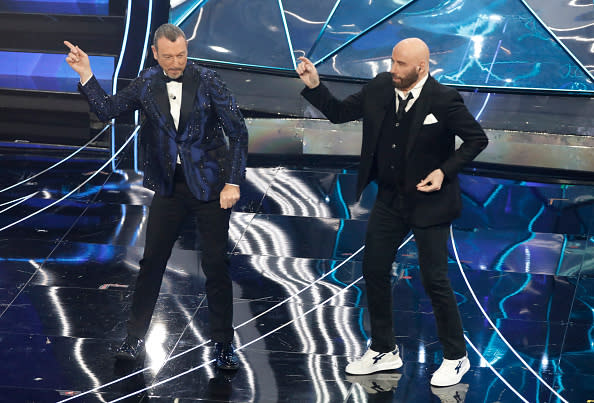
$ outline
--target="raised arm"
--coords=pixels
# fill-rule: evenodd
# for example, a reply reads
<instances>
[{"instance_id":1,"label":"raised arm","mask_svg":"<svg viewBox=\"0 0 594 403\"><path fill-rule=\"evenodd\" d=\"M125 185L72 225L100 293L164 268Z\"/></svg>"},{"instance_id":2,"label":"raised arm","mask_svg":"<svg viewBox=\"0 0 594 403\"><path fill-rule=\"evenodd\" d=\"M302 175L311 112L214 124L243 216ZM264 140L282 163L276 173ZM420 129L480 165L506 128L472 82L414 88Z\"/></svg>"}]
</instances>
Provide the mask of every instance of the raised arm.
<instances>
[{"instance_id":1,"label":"raised arm","mask_svg":"<svg viewBox=\"0 0 594 403\"><path fill-rule=\"evenodd\" d=\"M125 112L132 111L140 108L140 103L138 98L139 90L139 79L135 80L128 86L120 91L114 96L110 96L103 90L94 76L90 64L89 58L87 54L77 46L68 41L63 42L69 49L66 61L74 71L78 73L80 77L79 91L83 93L87 98L91 109L97 116L100 120L105 121L116 117Z\"/></svg>"},{"instance_id":2,"label":"raised arm","mask_svg":"<svg viewBox=\"0 0 594 403\"><path fill-rule=\"evenodd\" d=\"M305 57L299 57L300 62L296 70L300 78L309 89L313 89L317 87L320 83L319 76L316 69L314 65L310 60Z\"/></svg>"},{"instance_id":3,"label":"raised arm","mask_svg":"<svg viewBox=\"0 0 594 403\"><path fill-rule=\"evenodd\" d=\"M64 41L64 43L70 50L65 60L70 66L74 71L78 73L80 77L81 83L86 83L93 75L88 55L77 46L68 41Z\"/></svg>"},{"instance_id":4,"label":"raised arm","mask_svg":"<svg viewBox=\"0 0 594 403\"><path fill-rule=\"evenodd\" d=\"M341 101L334 97L323 83L320 82L318 73L313 63L308 59L304 57L299 57L300 62L296 70L300 78L307 87L301 93L310 103L318 109L333 123L342 123L359 119L363 116L363 91L354 94Z\"/></svg>"}]
</instances>

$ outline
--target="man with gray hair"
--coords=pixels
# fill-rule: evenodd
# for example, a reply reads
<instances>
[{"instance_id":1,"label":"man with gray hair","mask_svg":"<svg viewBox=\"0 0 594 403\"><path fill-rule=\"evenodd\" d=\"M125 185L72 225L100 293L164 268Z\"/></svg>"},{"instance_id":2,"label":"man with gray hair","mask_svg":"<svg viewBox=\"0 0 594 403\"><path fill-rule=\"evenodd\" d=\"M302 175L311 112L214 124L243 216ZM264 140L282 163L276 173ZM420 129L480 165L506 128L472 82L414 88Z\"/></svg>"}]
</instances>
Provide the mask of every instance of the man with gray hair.
<instances>
[{"instance_id":1,"label":"man with gray hair","mask_svg":"<svg viewBox=\"0 0 594 403\"><path fill-rule=\"evenodd\" d=\"M143 352L145 335L148 330L166 266L176 239L189 216L195 217L202 244L202 268L205 275L211 339L215 342L216 366L221 369L236 369L240 366L232 344L234 332L232 321L233 310L232 289L227 252L228 232L231 209L240 197L240 184L245 179L248 135L244 120L233 96L217 74L188 60L187 40L182 29L166 23L156 30L152 50L158 65L144 70L128 86L112 96L107 95L93 76L88 56L77 46L65 41L70 51L65 61L80 75L79 91L88 98L91 109L104 122L123 113L142 109L147 119L141 136L145 158L143 162L144 186L155 192L149 211L144 252L137 280L127 327L128 336L117 350L116 357L133 361Z\"/></svg>"}]
</instances>

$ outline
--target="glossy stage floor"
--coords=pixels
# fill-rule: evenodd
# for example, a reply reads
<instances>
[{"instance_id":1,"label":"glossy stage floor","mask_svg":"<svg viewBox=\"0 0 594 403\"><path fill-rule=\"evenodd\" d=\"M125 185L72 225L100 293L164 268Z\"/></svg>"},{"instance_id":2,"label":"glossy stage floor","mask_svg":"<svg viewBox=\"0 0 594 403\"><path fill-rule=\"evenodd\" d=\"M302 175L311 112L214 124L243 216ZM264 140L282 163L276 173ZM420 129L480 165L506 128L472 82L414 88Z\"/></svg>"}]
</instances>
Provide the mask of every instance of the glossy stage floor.
<instances>
[{"instance_id":1,"label":"glossy stage floor","mask_svg":"<svg viewBox=\"0 0 594 403\"><path fill-rule=\"evenodd\" d=\"M191 221L178 240L169 263L149 335L145 360L130 366L115 361L112 354L122 338L144 240L145 225L151 194L142 188L138 173L101 167L109 156L100 150L85 151L34 179L26 179L68 156L74 150L18 148L2 148L0 208L0 402L183 402L198 401L227 402L584 402L594 398L594 186L586 184L550 184L463 174L461 179L465 209L462 217L453 224L450 275L462 313L472 367L459 386L439 389L429 387L429 378L441 360L430 304L420 284L414 239L402 246L394 267L393 290L397 341L406 364L397 371L353 378L344 374L344 365L363 351L368 332L365 289L360 276L365 226L377 190L370 186L360 201L354 201L355 173L352 167L332 168L319 164L297 168L278 163L278 167L250 167L241 198L232 215L229 247L235 299L236 342L243 365L236 373L215 372L210 360L212 349L205 334L207 304L199 260L200 239L191 231ZM55 203L73 190L72 196Z\"/></svg>"}]
</instances>

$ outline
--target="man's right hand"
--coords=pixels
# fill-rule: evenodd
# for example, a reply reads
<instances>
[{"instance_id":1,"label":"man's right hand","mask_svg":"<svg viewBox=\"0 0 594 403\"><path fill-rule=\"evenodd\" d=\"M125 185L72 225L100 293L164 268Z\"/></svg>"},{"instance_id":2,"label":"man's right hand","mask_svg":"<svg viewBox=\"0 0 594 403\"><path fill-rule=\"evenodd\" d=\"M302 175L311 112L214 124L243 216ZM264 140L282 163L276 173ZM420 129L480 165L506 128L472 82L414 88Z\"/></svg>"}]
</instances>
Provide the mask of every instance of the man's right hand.
<instances>
[{"instance_id":1,"label":"man's right hand","mask_svg":"<svg viewBox=\"0 0 594 403\"><path fill-rule=\"evenodd\" d=\"M296 70L300 78L308 88L312 89L317 87L320 83L319 76L316 69L314 65L310 60L305 57L299 57L300 62Z\"/></svg>"},{"instance_id":2,"label":"man's right hand","mask_svg":"<svg viewBox=\"0 0 594 403\"><path fill-rule=\"evenodd\" d=\"M74 45L68 41L64 41L64 43L70 50L65 60L70 65L73 70L79 74L81 81L81 83L85 83L93 74L90 66L90 62L87 54L78 47Z\"/></svg>"}]
</instances>

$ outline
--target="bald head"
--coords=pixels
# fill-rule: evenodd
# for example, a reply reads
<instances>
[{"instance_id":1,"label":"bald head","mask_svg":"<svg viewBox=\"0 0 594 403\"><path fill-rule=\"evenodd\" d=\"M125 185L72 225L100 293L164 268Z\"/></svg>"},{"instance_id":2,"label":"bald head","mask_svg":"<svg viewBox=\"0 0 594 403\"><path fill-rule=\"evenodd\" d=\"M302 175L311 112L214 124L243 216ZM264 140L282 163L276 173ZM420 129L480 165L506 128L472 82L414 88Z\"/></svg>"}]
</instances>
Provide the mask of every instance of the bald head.
<instances>
[{"instance_id":1,"label":"bald head","mask_svg":"<svg viewBox=\"0 0 594 403\"><path fill-rule=\"evenodd\" d=\"M429 61L429 49L425 42L418 38L408 38L401 41L394 47L393 52L400 56L408 59L416 64L423 62L428 65Z\"/></svg>"},{"instance_id":2,"label":"bald head","mask_svg":"<svg viewBox=\"0 0 594 403\"><path fill-rule=\"evenodd\" d=\"M404 91L412 89L416 83L428 73L430 52L428 46L420 38L408 38L397 43L392 52L392 67L390 71L392 75L394 85L398 88Z\"/></svg>"}]
</instances>

